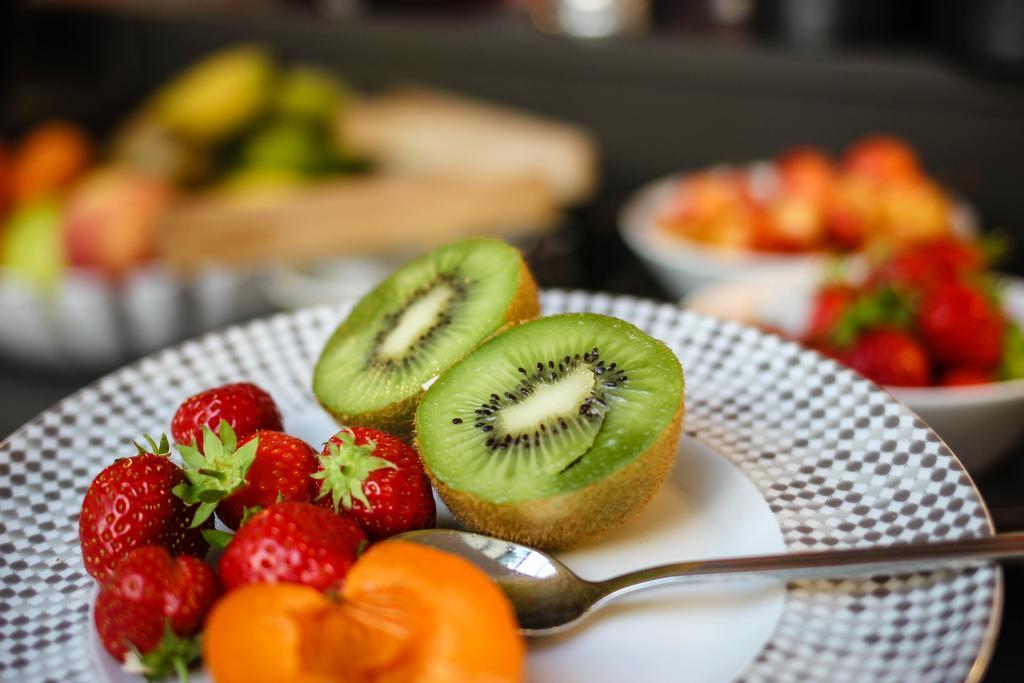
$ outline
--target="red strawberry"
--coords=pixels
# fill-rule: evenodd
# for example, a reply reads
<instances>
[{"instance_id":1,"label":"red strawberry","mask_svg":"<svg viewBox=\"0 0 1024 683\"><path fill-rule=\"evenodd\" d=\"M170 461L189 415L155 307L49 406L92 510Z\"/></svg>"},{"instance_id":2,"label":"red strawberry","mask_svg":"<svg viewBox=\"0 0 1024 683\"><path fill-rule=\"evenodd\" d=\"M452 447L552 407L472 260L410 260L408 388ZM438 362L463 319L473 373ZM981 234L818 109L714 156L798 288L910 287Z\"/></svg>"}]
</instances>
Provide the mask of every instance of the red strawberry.
<instances>
[{"instance_id":1,"label":"red strawberry","mask_svg":"<svg viewBox=\"0 0 1024 683\"><path fill-rule=\"evenodd\" d=\"M172 434L177 443L185 445L201 443L203 426L217 431L221 422L226 421L234 430L239 440L244 440L259 430L271 430L280 431L284 428L279 410L270 395L252 383L233 383L210 389L186 399L176 412L172 422Z\"/></svg>"},{"instance_id":2,"label":"red strawberry","mask_svg":"<svg viewBox=\"0 0 1024 683\"><path fill-rule=\"evenodd\" d=\"M228 545L219 562L219 573L225 588L229 590L251 583L295 583L308 585L320 590L337 589L367 542L364 532L353 520L316 505L298 502L283 502L271 506L254 516L241 527Z\"/></svg>"},{"instance_id":3,"label":"red strawberry","mask_svg":"<svg viewBox=\"0 0 1024 683\"><path fill-rule=\"evenodd\" d=\"M185 473L169 459L166 435L158 446L150 439L151 453L138 446L139 455L118 460L104 469L93 481L85 494L79 518L79 536L85 569L94 577L102 579L115 561L134 548L145 545L165 546L173 555L204 555L209 547L199 528L190 528L194 510L172 492L173 488L185 482Z\"/></svg>"},{"instance_id":4,"label":"red strawberry","mask_svg":"<svg viewBox=\"0 0 1024 683\"><path fill-rule=\"evenodd\" d=\"M238 529L247 508L262 508L281 501L311 502L317 491L316 483L311 477L317 466L315 451L301 439L276 431L263 430L253 434L238 446L234 431L227 422L222 422L219 437L204 425L202 451L192 446L180 446L179 451L186 465L185 472L189 482L175 491L188 503L199 503L194 524L205 520L215 510L222 522L231 529Z\"/></svg>"},{"instance_id":5,"label":"red strawberry","mask_svg":"<svg viewBox=\"0 0 1024 683\"><path fill-rule=\"evenodd\" d=\"M828 285L819 290L815 297L805 338L813 340L826 338L830 336L854 299L854 293L851 287L844 285Z\"/></svg>"},{"instance_id":6,"label":"red strawberry","mask_svg":"<svg viewBox=\"0 0 1024 683\"><path fill-rule=\"evenodd\" d=\"M954 281L939 285L925 295L919 306L917 318L917 328L926 346L937 362L953 366L963 365L986 369L996 368L1002 358L1004 333L1006 328L1005 318L997 306L981 292L965 283Z\"/></svg>"},{"instance_id":7,"label":"red strawberry","mask_svg":"<svg viewBox=\"0 0 1024 683\"><path fill-rule=\"evenodd\" d=\"M396 436L369 428L345 428L329 440L319 458L320 470L312 476L319 481L318 502L337 511L342 509L360 524L371 540L382 539L402 532L435 526L436 511L432 490L417 452Z\"/></svg>"},{"instance_id":8,"label":"red strawberry","mask_svg":"<svg viewBox=\"0 0 1024 683\"><path fill-rule=\"evenodd\" d=\"M938 383L943 386L965 386L982 384L986 384L995 381L995 376L991 371L983 369L968 367L958 367L956 368L951 368L942 374Z\"/></svg>"},{"instance_id":9,"label":"red strawberry","mask_svg":"<svg viewBox=\"0 0 1024 683\"><path fill-rule=\"evenodd\" d=\"M986 257L985 250L982 244L967 241L951 237L928 242L919 248L945 270L945 274L951 277L976 274L984 271L986 267Z\"/></svg>"},{"instance_id":10,"label":"red strawberry","mask_svg":"<svg viewBox=\"0 0 1024 683\"><path fill-rule=\"evenodd\" d=\"M893 386L921 386L929 384L930 364L924 351L918 343L907 333L895 328L879 328L862 333L851 347L841 350L838 354L838 359L845 364L878 384Z\"/></svg>"},{"instance_id":11,"label":"red strawberry","mask_svg":"<svg viewBox=\"0 0 1024 683\"><path fill-rule=\"evenodd\" d=\"M980 246L953 238L943 238L898 252L876 269L871 278L872 282L904 286L913 289L926 290L951 279L956 279L982 272L985 267L985 258Z\"/></svg>"},{"instance_id":12,"label":"red strawberry","mask_svg":"<svg viewBox=\"0 0 1024 683\"><path fill-rule=\"evenodd\" d=\"M94 620L102 646L121 663L132 653L136 655L144 673L150 681L186 671L189 664L200 655L199 645L193 636L200 631L207 613L220 593L216 577L211 567L197 558L186 556L173 559L163 546L142 546L131 551L117 562L102 582L95 606Z\"/></svg>"}]
</instances>

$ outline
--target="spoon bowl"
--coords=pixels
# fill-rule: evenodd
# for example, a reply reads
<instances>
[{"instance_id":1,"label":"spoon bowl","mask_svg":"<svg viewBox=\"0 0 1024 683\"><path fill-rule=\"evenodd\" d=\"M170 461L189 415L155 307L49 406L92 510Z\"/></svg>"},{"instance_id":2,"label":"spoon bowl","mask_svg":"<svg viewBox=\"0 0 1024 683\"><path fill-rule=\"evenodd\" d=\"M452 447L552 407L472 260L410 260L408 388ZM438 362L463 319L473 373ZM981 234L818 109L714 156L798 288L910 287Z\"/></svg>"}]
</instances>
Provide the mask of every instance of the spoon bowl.
<instances>
[{"instance_id":1,"label":"spoon bowl","mask_svg":"<svg viewBox=\"0 0 1024 683\"><path fill-rule=\"evenodd\" d=\"M601 585L580 578L566 566L547 553L522 545L479 534L449 529L429 529L400 534L397 538L430 546L459 556L475 564L493 579L506 594L514 605L521 631L526 635L546 635L568 628L587 614L601 594Z\"/></svg>"}]
</instances>

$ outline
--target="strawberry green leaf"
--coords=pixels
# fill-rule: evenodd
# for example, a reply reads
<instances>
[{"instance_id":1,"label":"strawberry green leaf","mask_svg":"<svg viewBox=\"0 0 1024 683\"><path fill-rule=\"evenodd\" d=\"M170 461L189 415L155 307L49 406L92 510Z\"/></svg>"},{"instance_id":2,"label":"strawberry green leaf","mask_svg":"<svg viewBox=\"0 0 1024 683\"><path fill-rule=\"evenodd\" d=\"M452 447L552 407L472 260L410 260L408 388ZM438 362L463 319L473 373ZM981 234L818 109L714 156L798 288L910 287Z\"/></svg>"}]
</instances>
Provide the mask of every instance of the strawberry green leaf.
<instances>
[{"instance_id":1,"label":"strawberry green leaf","mask_svg":"<svg viewBox=\"0 0 1024 683\"><path fill-rule=\"evenodd\" d=\"M164 634L158 646L147 653L140 653L134 646L130 646L130 650L123 667L131 673L142 673L148 681L153 682L165 679L173 674L177 675L180 683L189 683L188 669L201 655L199 636L184 638L177 636L171 628L169 620L165 620Z\"/></svg>"},{"instance_id":2,"label":"strawberry green leaf","mask_svg":"<svg viewBox=\"0 0 1024 683\"><path fill-rule=\"evenodd\" d=\"M216 508L217 504L216 502L201 502L197 508L194 518L190 525L190 528L197 528L203 524L212 515Z\"/></svg>"},{"instance_id":3,"label":"strawberry green leaf","mask_svg":"<svg viewBox=\"0 0 1024 683\"><path fill-rule=\"evenodd\" d=\"M243 514L239 526L243 525L253 517L262 511L262 507L258 505L253 506L245 506L243 509Z\"/></svg>"},{"instance_id":4,"label":"strawberry green leaf","mask_svg":"<svg viewBox=\"0 0 1024 683\"><path fill-rule=\"evenodd\" d=\"M258 437L255 437L235 452L235 460L238 464L246 473L254 461L258 450Z\"/></svg>"},{"instance_id":5,"label":"strawberry green leaf","mask_svg":"<svg viewBox=\"0 0 1024 683\"><path fill-rule=\"evenodd\" d=\"M377 444L371 440L361 445L355 445L355 434L349 429L344 429L335 437L342 443L328 442L328 453L319 455L318 459L321 469L312 475L313 478L322 480L320 493L317 499L330 495L335 512L342 507L349 510L353 504L353 499L357 500L368 510L372 508L362 487L369 475L378 470L388 468L398 468L395 464L385 459L373 455Z\"/></svg>"},{"instance_id":6,"label":"strawberry green leaf","mask_svg":"<svg viewBox=\"0 0 1024 683\"><path fill-rule=\"evenodd\" d=\"M861 295L846 309L833 329L831 342L839 347L847 347L854 343L862 332L882 326L906 328L912 324L914 316L914 308L912 298L904 292L892 287L882 287Z\"/></svg>"},{"instance_id":7,"label":"strawberry green leaf","mask_svg":"<svg viewBox=\"0 0 1024 683\"><path fill-rule=\"evenodd\" d=\"M214 548L218 550L223 551L234 537L232 533L217 529L203 529L202 534L203 538Z\"/></svg>"},{"instance_id":8,"label":"strawberry green leaf","mask_svg":"<svg viewBox=\"0 0 1024 683\"><path fill-rule=\"evenodd\" d=\"M214 461L222 458L224 451L223 442L209 427L204 425L202 429L203 435L203 452L208 459ZM222 421L221 427L227 427L231 434L233 431L227 423Z\"/></svg>"},{"instance_id":9,"label":"strawberry green leaf","mask_svg":"<svg viewBox=\"0 0 1024 683\"><path fill-rule=\"evenodd\" d=\"M146 443L146 447L137 442L133 442L139 455L149 454L165 456L170 454L169 444L167 435L163 434L158 444L149 434L144 434L143 437Z\"/></svg>"},{"instance_id":10,"label":"strawberry green leaf","mask_svg":"<svg viewBox=\"0 0 1024 683\"><path fill-rule=\"evenodd\" d=\"M237 436L235 431L227 421L222 420L218 427L218 433L222 447L224 451L234 451L237 446Z\"/></svg>"},{"instance_id":11,"label":"strawberry green leaf","mask_svg":"<svg viewBox=\"0 0 1024 683\"><path fill-rule=\"evenodd\" d=\"M1002 302L1005 288L1005 282L987 273L977 275L969 280L969 284L972 284L982 295L986 297L990 305L998 310L1002 310L1003 306Z\"/></svg>"},{"instance_id":12,"label":"strawberry green leaf","mask_svg":"<svg viewBox=\"0 0 1024 683\"><path fill-rule=\"evenodd\" d=\"M206 460L203 455L199 450L192 446L183 445L178 447L179 454L187 467L195 470L202 469Z\"/></svg>"},{"instance_id":13,"label":"strawberry green leaf","mask_svg":"<svg viewBox=\"0 0 1024 683\"><path fill-rule=\"evenodd\" d=\"M215 503L227 495L226 491L208 489L199 491L196 496L199 501L206 503Z\"/></svg>"},{"instance_id":14,"label":"strawberry green leaf","mask_svg":"<svg viewBox=\"0 0 1024 683\"><path fill-rule=\"evenodd\" d=\"M1012 242L1012 238L1002 230L996 230L980 237L978 241L978 245L981 251L984 262L989 267L997 266L1003 262L1011 250Z\"/></svg>"},{"instance_id":15,"label":"strawberry green leaf","mask_svg":"<svg viewBox=\"0 0 1024 683\"><path fill-rule=\"evenodd\" d=\"M188 483L174 487L173 492L188 504L199 504L192 522L192 528L198 527L213 513L219 501L245 485L245 479L258 451L259 437L254 437L239 448L234 430L226 421L221 421L218 435L204 425L203 432L203 452L193 446L181 445L178 449L185 466L184 471Z\"/></svg>"},{"instance_id":16,"label":"strawberry green leaf","mask_svg":"<svg viewBox=\"0 0 1024 683\"><path fill-rule=\"evenodd\" d=\"M997 372L997 377L1002 380L1008 380L1024 378L1024 334L1018 326L1010 323L1007 327L1004 339L1003 357Z\"/></svg>"}]
</instances>

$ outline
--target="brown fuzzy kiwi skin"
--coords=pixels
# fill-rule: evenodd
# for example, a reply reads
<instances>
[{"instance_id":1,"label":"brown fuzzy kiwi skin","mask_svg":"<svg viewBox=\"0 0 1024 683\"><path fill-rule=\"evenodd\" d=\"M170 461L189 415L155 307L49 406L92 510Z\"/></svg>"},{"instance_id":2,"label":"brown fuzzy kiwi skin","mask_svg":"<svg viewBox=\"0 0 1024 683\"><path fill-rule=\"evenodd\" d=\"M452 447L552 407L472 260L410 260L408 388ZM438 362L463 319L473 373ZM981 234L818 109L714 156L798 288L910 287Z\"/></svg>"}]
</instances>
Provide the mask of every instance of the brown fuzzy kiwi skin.
<instances>
[{"instance_id":1,"label":"brown fuzzy kiwi skin","mask_svg":"<svg viewBox=\"0 0 1024 683\"><path fill-rule=\"evenodd\" d=\"M471 494L448 487L426 467L433 485L458 522L468 530L546 550L564 549L597 539L634 516L650 502L668 476L675 462L685 409L682 399L675 416L651 446L626 465L583 488L547 498L500 504L484 501Z\"/></svg>"},{"instance_id":2,"label":"brown fuzzy kiwi skin","mask_svg":"<svg viewBox=\"0 0 1024 683\"><path fill-rule=\"evenodd\" d=\"M492 335L504 330L511 324L516 324L537 318L540 314L539 291L535 280L525 260L520 257L520 273L519 282L516 293L506 310L504 317L505 323L499 331L495 331Z\"/></svg>"},{"instance_id":3,"label":"brown fuzzy kiwi skin","mask_svg":"<svg viewBox=\"0 0 1024 683\"><path fill-rule=\"evenodd\" d=\"M343 413L334 411L317 398L322 408L331 415L340 426L360 426L374 428L397 436L408 443L413 442L413 420L415 412L424 392L421 391L398 402L385 406L378 410L359 413ZM525 261L520 255L520 275L517 289L504 314L504 323L480 343L514 325L537 317L540 312L539 292L534 278ZM476 348L472 347L466 350L466 356Z\"/></svg>"}]
</instances>

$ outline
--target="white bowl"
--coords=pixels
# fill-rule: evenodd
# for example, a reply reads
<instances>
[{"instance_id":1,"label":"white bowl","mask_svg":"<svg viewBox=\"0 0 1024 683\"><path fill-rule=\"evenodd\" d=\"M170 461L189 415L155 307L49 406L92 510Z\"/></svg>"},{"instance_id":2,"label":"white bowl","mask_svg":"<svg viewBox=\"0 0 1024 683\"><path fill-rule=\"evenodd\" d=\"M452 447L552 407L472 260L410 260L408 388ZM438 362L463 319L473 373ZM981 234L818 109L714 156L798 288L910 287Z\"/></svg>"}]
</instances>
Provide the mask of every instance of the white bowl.
<instances>
[{"instance_id":1,"label":"white bowl","mask_svg":"<svg viewBox=\"0 0 1024 683\"><path fill-rule=\"evenodd\" d=\"M678 174L654 181L640 188L627 201L619 213L619 227L623 240L673 296L681 297L703 286L765 271L799 272L808 275L817 273L829 255L823 252L796 254L730 250L713 247L666 232L659 227L658 220L672 199L684 174ZM962 201L953 203L952 227L954 234L971 235L977 232L977 218L972 206ZM770 184L773 171L769 162L753 162L745 166L757 183Z\"/></svg>"},{"instance_id":2,"label":"white bowl","mask_svg":"<svg viewBox=\"0 0 1024 683\"><path fill-rule=\"evenodd\" d=\"M115 284L89 270L69 270L53 290L42 290L0 270L0 355L7 360L62 371L97 371L111 368L176 342L257 314L265 309L261 290L256 285L257 275L225 270L209 269L185 281L162 266L154 264L134 270L122 283Z\"/></svg>"},{"instance_id":3,"label":"white bowl","mask_svg":"<svg viewBox=\"0 0 1024 683\"><path fill-rule=\"evenodd\" d=\"M946 442L974 475L983 472L1024 435L1024 378L984 385L957 387L884 387L894 396L925 420ZM685 305L693 310L750 324L768 325L795 337L804 329L820 274L795 272L762 272L729 282L706 286L686 298ZM1024 279L1005 277L1004 305L1009 318L1024 326Z\"/></svg>"}]
</instances>

